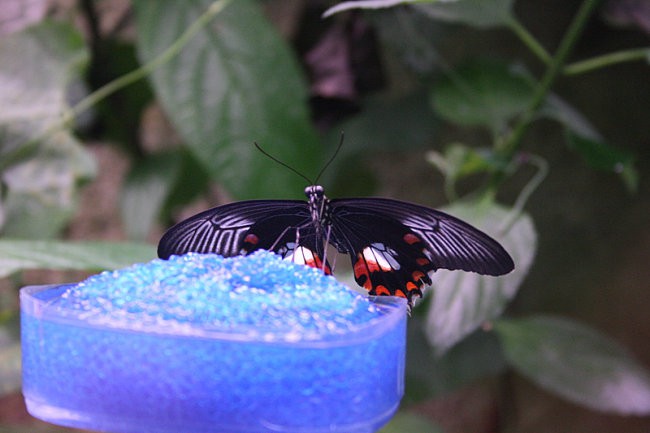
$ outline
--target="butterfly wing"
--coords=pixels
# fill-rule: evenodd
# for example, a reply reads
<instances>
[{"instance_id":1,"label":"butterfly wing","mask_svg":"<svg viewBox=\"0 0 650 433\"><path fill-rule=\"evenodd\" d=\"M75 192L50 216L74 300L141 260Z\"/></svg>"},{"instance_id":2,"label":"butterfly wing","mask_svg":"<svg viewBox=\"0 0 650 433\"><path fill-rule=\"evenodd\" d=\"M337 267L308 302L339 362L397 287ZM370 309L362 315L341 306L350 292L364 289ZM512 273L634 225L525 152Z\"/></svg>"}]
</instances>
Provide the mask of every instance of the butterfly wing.
<instances>
[{"instance_id":1,"label":"butterfly wing","mask_svg":"<svg viewBox=\"0 0 650 433\"><path fill-rule=\"evenodd\" d=\"M265 249L277 252L296 261L316 267L330 268L321 263L323 244L311 219L307 203L303 201L293 200L252 200L232 203L207 210L182 221L169 229L160 240L158 247L158 257L166 259L172 256L191 252L202 253L216 253L227 257L242 254L248 254L258 249Z\"/></svg>"},{"instance_id":2,"label":"butterfly wing","mask_svg":"<svg viewBox=\"0 0 650 433\"><path fill-rule=\"evenodd\" d=\"M402 201L380 198L360 198L331 200L332 242L340 252L348 253L351 257L357 283L369 290L370 294L405 296L411 303L414 296L422 296L422 286L431 283L428 273L437 269L463 270L488 275L501 275L509 272L515 267L511 257L499 243L478 229L452 216L433 209Z\"/></svg>"}]
</instances>

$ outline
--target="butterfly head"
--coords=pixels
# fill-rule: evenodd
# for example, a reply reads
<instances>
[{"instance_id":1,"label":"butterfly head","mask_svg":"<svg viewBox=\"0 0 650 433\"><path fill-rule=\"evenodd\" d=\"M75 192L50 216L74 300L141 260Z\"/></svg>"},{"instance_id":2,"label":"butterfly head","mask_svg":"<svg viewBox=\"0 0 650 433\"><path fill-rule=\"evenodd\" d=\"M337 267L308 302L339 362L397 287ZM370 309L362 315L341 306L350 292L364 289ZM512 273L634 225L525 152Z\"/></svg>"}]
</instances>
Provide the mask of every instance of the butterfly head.
<instances>
[{"instance_id":1,"label":"butterfly head","mask_svg":"<svg viewBox=\"0 0 650 433\"><path fill-rule=\"evenodd\" d=\"M305 195L306 195L308 199L316 198L321 200L324 196L324 190L322 186L318 185L310 185L305 188Z\"/></svg>"}]
</instances>

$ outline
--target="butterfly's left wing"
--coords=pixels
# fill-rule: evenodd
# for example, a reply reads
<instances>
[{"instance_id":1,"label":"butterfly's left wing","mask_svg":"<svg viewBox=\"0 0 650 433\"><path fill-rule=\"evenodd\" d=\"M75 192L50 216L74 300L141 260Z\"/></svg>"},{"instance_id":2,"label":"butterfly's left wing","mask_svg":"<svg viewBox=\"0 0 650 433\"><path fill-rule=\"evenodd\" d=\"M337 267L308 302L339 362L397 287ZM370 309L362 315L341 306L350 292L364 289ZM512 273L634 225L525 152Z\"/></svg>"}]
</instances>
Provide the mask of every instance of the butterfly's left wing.
<instances>
[{"instance_id":1,"label":"butterfly's left wing","mask_svg":"<svg viewBox=\"0 0 650 433\"><path fill-rule=\"evenodd\" d=\"M172 256L191 252L202 253L216 253L227 257L242 254L248 254L259 249L264 249L274 251L291 260L329 271L329 266L321 261L323 254L323 241L316 231L306 202L295 200L251 200L232 203L207 210L182 221L169 229L160 240L158 247L158 257L166 259Z\"/></svg>"},{"instance_id":2,"label":"butterfly's left wing","mask_svg":"<svg viewBox=\"0 0 650 433\"><path fill-rule=\"evenodd\" d=\"M348 253L351 257L356 281L374 295L394 295L406 297L412 304L414 296L421 297L423 285L431 283L428 273L437 269L463 270L488 275L501 275L509 272L515 267L511 257L499 243L478 229L452 216L430 208L402 201L380 198L334 199L330 201L332 226L330 240L340 252Z\"/></svg>"}]
</instances>

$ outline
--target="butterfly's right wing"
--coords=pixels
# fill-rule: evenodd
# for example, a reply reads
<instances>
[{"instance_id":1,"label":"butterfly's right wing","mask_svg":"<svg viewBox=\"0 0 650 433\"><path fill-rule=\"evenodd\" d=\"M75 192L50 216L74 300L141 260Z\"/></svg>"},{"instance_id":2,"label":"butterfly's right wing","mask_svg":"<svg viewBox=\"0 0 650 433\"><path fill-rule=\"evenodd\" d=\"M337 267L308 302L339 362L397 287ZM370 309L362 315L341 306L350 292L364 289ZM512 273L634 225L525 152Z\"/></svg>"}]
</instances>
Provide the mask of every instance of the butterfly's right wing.
<instances>
[{"instance_id":1,"label":"butterfly's right wing","mask_svg":"<svg viewBox=\"0 0 650 433\"><path fill-rule=\"evenodd\" d=\"M210 209L193 216L171 227L162 237L158 246L158 257L166 259L172 256L191 252L202 253L215 253L226 257L249 253L258 249L264 249L285 253L288 245L296 242L296 238L302 238L301 244L306 241L316 252L319 244L316 238L307 203L299 200L252 200L232 203ZM315 245L311 246L312 241Z\"/></svg>"},{"instance_id":2,"label":"butterfly's right wing","mask_svg":"<svg viewBox=\"0 0 650 433\"><path fill-rule=\"evenodd\" d=\"M332 241L339 251L350 255L356 281L372 295L394 295L407 297L411 306L415 298L421 297L423 288L432 283L428 274L438 269L462 270L495 276L508 273L515 267L512 258L499 243L475 227L441 211L410 203L384 198L331 199Z\"/></svg>"}]
</instances>

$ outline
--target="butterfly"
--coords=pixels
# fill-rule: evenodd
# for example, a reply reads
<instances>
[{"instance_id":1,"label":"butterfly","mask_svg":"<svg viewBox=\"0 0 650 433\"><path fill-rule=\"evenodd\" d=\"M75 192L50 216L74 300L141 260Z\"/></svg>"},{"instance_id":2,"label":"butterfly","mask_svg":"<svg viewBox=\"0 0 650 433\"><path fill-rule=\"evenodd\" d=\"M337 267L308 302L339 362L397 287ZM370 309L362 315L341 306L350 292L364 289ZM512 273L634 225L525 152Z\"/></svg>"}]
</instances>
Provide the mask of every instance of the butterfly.
<instances>
[{"instance_id":1,"label":"butterfly","mask_svg":"<svg viewBox=\"0 0 650 433\"><path fill-rule=\"evenodd\" d=\"M329 275L333 271L326 257L326 245L330 244L339 252L350 256L355 281L372 295L406 297L410 309L423 294L423 289L431 283L430 273L438 269L460 270L495 276L506 274L514 269L513 259L497 241L471 225L443 212L412 203L385 198L357 198L327 199L322 186L312 184L305 189L307 200L253 200L230 203L201 212L171 227L162 237L158 246L158 256L164 259L189 252L204 253L216 253L224 256L247 255L259 249L274 251L286 259L321 269Z\"/></svg>"}]
</instances>

